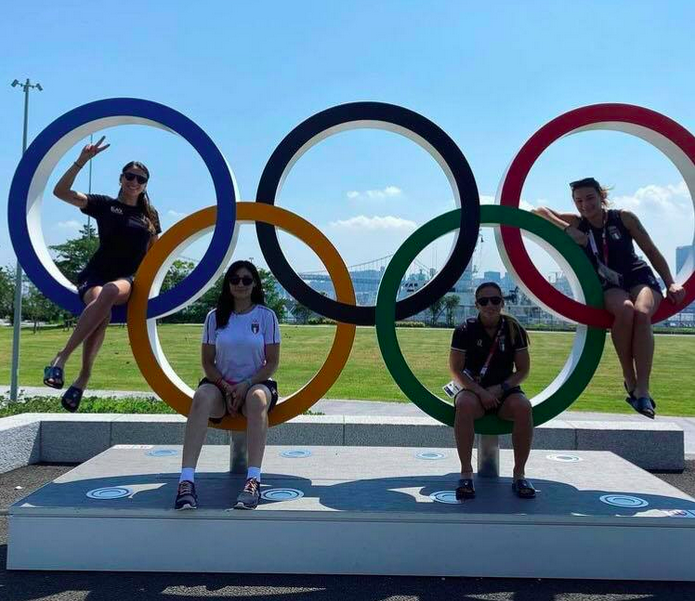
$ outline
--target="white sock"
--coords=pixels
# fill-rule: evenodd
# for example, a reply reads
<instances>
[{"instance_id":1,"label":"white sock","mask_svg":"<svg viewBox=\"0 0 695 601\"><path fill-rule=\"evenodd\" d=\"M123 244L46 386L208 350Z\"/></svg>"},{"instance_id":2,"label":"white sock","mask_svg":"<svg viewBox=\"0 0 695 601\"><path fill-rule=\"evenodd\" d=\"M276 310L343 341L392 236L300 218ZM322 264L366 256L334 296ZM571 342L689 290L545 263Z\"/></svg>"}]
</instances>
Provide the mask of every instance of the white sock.
<instances>
[{"instance_id":1,"label":"white sock","mask_svg":"<svg viewBox=\"0 0 695 601\"><path fill-rule=\"evenodd\" d=\"M247 479L252 478L256 479L260 484L261 480L261 468L259 467L249 467L247 473Z\"/></svg>"},{"instance_id":2,"label":"white sock","mask_svg":"<svg viewBox=\"0 0 695 601\"><path fill-rule=\"evenodd\" d=\"M194 483L195 472L195 468L183 467L181 473L179 482L186 480Z\"/></svg>"}]
</instances>

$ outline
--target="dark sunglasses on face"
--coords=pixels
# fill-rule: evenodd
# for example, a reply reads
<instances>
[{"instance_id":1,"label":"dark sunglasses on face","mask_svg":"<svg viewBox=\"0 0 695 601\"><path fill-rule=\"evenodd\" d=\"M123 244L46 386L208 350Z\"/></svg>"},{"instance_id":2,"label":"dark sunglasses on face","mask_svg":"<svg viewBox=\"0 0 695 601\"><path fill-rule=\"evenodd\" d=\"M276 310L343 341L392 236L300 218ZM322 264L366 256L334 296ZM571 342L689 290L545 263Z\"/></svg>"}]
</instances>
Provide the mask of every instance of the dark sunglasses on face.
<instances>
[{"instance_id":1,"label":"dark sunglasses on face","mask_svg":"<svg viewBox=\"0 0 695 601\"><path fill-rule=\"evenodd\" d=\"M122 175L127 181L132 182L135 178L140 185L144 185L148 180L148 178L131 172L124 172Z\"/></svg>"},{"instance_id":2,"label":"dark sunglasses on face","mask_svg":"<svg viewBox=\"0 0 695 601\"><path fill-rule=\"evenodd\" d=\"M245 286L249 286L254 282L253 278L249 276L245 276L241 277L236 275L229 277L229 282L233 285L237 285L241 283Z\"/></svg>"},{"instance_id":3,"label":"dark sunglasses on face","mask_svg":"<svg viewBox=\"0 0 695 601\"><path fill-rule=\"evenodd\" d=\"M496 306L500 305L503 299L499 296L493 296L491 297L481 297L476 299L476 303L483 307L487 306L489 301L492 305Z\"/></svg>"}]
</instances>

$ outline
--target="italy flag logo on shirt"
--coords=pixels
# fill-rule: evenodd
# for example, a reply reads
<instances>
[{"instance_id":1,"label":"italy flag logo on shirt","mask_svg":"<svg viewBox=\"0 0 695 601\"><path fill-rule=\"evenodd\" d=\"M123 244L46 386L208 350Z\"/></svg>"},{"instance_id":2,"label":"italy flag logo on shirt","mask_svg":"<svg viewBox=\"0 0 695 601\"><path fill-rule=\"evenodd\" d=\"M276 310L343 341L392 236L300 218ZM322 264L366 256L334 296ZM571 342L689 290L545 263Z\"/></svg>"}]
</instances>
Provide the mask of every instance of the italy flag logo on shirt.
<instances>
[{"instance_id":1,"label":"italy flag logo on shirt","mask_svg":"<svg viewBox=\"0 0 695 601\"><path fill-rule=\"evenodd\" d=\"M259 324L257 321L253 321L251 325L251 329L253 333L254 334L258 334L259 330L260 329Z\"/></svg>"}]
</instances>

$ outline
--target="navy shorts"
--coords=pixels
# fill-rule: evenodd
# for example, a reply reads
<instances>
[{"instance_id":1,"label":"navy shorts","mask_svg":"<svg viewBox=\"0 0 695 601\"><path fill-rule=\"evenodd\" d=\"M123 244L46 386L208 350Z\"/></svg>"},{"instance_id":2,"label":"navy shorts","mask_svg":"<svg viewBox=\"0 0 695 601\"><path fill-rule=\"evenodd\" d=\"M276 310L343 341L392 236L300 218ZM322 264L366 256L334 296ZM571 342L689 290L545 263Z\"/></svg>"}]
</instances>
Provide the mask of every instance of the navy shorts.
<instances>
[{"instance_id":1,"label":"navy shorts","mask_svg":"<svg viewBox=\"0 0 695 601\"><path fill-rule=\"evenodd\" d=\"M523 390L520 386L510 387L505 393L504 391L500 400L500 404L495 408L491 409L485 409L485 414L488 415L492 414L496 414L502 406L506 399L513 394L520 393L525 394ZM455 403L453 407L456 407Z\"/></svg>"},{"instance_id":2,"label":"navy shorts","mask_svg":"<svg viewBox=\"0 0 695 601\"><path fill-rule=\"evenodd\" d=\"M649 265L644 265L631 271L623 276L623 285L621 286L608 282L604 282L602 287L604 291L615 288L622 289L629 293L635 286L641 285L645 285L653 290L662 296L662 291L658 281Z\"/></svg>"},{"instance_id":3,"label":"navy shorts","mask_svg":"<svg viewBox=\"0 0 695 601\"><path fill-rule=\"evenodd\" d=\"M96 286L103 286L109 282L120 280L130 281L131 287L134 281L134 276L123 276L112 278L106 278L94 275L88 275L81 280L78 280L77 288L77 292L81 301L84 303L84 296L88 290Z\"/></svg>"},{"instance_id":4,"label":"navy shorts","mask_svg":"<svg viewBox=\"0 0 695 601\"><path fill-rule=\"evenodd\" d=\"M268 413L270 413L277 403L278 399L278 395L277 382L269 379L257 383L265 386L271 391L271 400L268 409ZM198 388L204 384L211 384L216 386L217 385L206 377L205 377L199 381ZM224 416L219 418L208 418L211 423L219 424L223 420Z\"/></svg>"}]
</instances>

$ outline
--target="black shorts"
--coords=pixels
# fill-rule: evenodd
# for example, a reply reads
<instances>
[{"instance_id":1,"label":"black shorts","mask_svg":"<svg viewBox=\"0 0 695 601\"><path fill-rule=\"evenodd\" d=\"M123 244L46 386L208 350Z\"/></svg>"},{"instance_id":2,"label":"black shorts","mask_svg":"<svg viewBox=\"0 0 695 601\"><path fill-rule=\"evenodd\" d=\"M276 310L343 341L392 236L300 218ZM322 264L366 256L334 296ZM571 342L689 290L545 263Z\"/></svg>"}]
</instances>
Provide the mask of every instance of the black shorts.
<instances>
[{"instance_id":1,"label":"black shorts","mask_svg":"<svg viewBox=\"0 0 695 601\"><path fill-rule=\"evenodd\" d=\"M273 380L268 379L255 384L261 384L267 387L271 393L271 400L268 409L268 413L270 413L277 403L278 399L278 395L277 382ZM198 388L204 384L211 384L216 386L217 385L206 377L205 377L199 381ZM211 423L219 424L226 415L219 418L208 418Z\"/></svg>"},{"instance_id":2,"label":"black shorts","mask_svg":"<svg viewBox=\"0 0 695 601\"><path fill-rule=\"evenodd\" d=\"M505 392L503 392L500 402L498 406L492 409L485 409L485 414L488 415L492 414L496 414L502 406L505 401L510 395L518 393L525 394L520 386L515 386L510 388ZM456 407L455 403L453 407Z\"/></svg>"},{"instance_id":3,"label":"black shorts","mask_svg":"<svg viewBox=\"0 0 695 601\"><path fill-rule=\"evenodd\" d=\"M84 303L84 296L89 289L98 286L104 286L106 283L118 280L124 280L129 281L132 287L134 280L134 276L123 276L107 278L100 276L88 274L89 275L84 276L78 281L77 288L77 292L81 301Z\"/></svg>"},{"instance_id":4,"label":"black shorts","mask_svg":"<svg viewBox=\"0 0 695 601\"><path fill-rule=\"evenodd\" d=\"M662 296L662 291L657 279L652 270L648 265L644 265L631 271L623 276L623 285L621 286L608 282L604 282L602 287L604 291L616 288L624 290L629 293L635 286L641 285L645 285L653 290Z\"/></svg>"}]
</instances>

